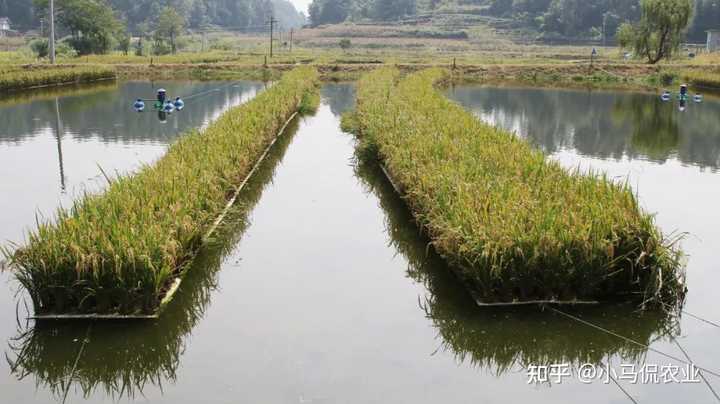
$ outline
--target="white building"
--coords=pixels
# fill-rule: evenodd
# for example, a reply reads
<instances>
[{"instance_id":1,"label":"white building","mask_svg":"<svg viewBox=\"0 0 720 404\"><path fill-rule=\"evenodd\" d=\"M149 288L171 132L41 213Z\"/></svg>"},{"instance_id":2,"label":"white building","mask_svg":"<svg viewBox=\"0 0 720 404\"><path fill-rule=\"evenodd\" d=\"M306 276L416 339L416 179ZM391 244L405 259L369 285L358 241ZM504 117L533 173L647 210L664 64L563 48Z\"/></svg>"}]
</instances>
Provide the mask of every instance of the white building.
<instances>
[{"instance_id":1,"label":"white building","mask_svg":"<svg viewBox=\"0 0 720 404\"><path fill-rule=\"evenodd\" d=\"M720 30L707 30L707 52L714 52L720 50Z\"/></svg>"},{"instance_id":2,"label":"white building","mask_svg":"<svg viewBox=\"0 0 720 404\"><path fill-rule=\"evenodd\" d=\"M0 32L6 33L6 32L10 31L11 27L10 21L9 18L5 17L0 17Z\"/></svg>"}]
</instances>

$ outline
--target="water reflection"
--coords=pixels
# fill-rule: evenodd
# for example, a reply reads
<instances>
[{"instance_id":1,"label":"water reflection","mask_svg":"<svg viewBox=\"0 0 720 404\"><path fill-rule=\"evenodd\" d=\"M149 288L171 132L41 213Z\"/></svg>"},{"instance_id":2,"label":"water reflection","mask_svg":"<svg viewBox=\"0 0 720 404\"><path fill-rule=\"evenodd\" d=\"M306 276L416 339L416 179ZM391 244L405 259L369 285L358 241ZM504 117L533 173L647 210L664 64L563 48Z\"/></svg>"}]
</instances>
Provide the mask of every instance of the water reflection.
<instances>
[{"instance_id":1,"label":"water reflection","mask_svg":"<svg viewBox=\"0 0 720 404\"><path fill-rule=\"evenodd\" d=\"M63 192L66 190L65 181L65 176L63 160L62 151L62 139L63 131L62 122L60 118L60 110L59 99L56 97L54 101L55 107L55 135L57 143L58 155L60 177L61 189Z\"/></svg>"},{"instance_id":2,"label":"water reflection","mask_svg":"<svg viewBox=\"0 0 720 404\"><path fill-rule=\"evenodd\" d=\"M261 89L261 83L240 82L229 85L225 82L127 82L115 87L102 86L99 90L86 89L64 95L61 100L61 118L64 128L64 133L76 140L98 138L104 142L157 142L166 143L185 130L202 125L215 117L229 106L239 104L243 100ZM0 143L17 143L39 136L48 128L54 128L56 119L55 98L39 95L24 103L0 102ZM172 95L202 94L191 99L181 112L166 116L167 125L158 125L158 116L150 110L139 114L133 110L132 103L136 98L154 94L155 88L161 85Z\"/></svg>"},{"instance_id":3,"label":"water reflection","mask_svg":"<svg viewBox=\"0 0 720 404\"><path fill-rule=\"evenodd\" d=\"M324 85L322 91L323 95L323 99L325 99L329 106L332 113L336 116L340 116L345 112L354 108L355 100L355 88L353 85L340 83L328 84Z\"/></svg>"},{"instance_id":4,"label":"water reflection","mask_svg":"<svg viewBox=\"0 0 720 404\"><path fill-rule=\"evenodd\" d=\"M607 159L638 158L661 162L677 157L682 163L717 169L720 165L720 133L716 130L720 123L720 101L708 98L701 104L694 103L687 105L685 111L679 111L678 101L662 102L656 95L618 92L557 90L520 88L496 88L473 86L464 86L451 89L448 96L470 109L486 121L516 132L551 154L563 149L571 149L582 155Z\"/></svg>"},{"instance_id":5,"label":"water reflection","mask_svg":"<svg viewBox=\"0 0 720 404\"><path fill-rule=\"evenodd\" d=\"M247 215L259 200L265 187L272 181L275 171L295 133L299 122L296 118L288 128L284 136L280 137L265 160L239 197L235 206L242 207L226 218L216 235L197 257L183 282L179 294L157 321L105 322L60 322L54 321L38 322L30 327L20 329L17 337L10 342L10 352L6 352L13 376L19 379L34 377L38 389L48 389L57 401L62 401L71 389L86 398L99 390L117 401L124 397L133 398L141 394L148 384L162 389L164 383L175 383L177 370L190 333L202 318L210 304L211 295L217 286L217 276L223 261L237 243L248 226Z\"/></svg>"},{"instance_id":6,"label":"water reflection","mask_svg":"<svg viewBox=\"0 0 720 404\"><path fill-rule=\"evenodd\" d=\"M649 102L646 95L632 94L617 100L613 106L612 113L612 118L618 126L627 126L632 128L630 143L634 149L656 161L664 161L677 151L680 139L680 128L675 114L669 113L666 103L654 102Z\"/></svg>"},{"instance_id":7,"label":"water reflection","mask_svg":"<svg viewBox=\"0 0 720 404\"><path fill-rule=\"evenodd\" d=\"M358 158L355 171L369 190L377 196L386 216L386 228L394 248L408 260L408 276L425 286L427 293L419 304L442 338L442 348L453 353L459 361L470 363L499 375L532 364L539 365L566 364L578 366L587 363L597 364L611 356L618 356L623 363L640 362L645 358L646 348L571 321L566 318L535 306L511 308L478 308L458 279L454 277L442 259L432 249L427 238L420 233L409 211L382 174L376 163ZM603 305L573 309L564 307L563 310L612 331L631 338L647 346L656 340L673 338L680 334L677 318L660 311L639 313L634 305Z\"/></svg>"}]
</instances>

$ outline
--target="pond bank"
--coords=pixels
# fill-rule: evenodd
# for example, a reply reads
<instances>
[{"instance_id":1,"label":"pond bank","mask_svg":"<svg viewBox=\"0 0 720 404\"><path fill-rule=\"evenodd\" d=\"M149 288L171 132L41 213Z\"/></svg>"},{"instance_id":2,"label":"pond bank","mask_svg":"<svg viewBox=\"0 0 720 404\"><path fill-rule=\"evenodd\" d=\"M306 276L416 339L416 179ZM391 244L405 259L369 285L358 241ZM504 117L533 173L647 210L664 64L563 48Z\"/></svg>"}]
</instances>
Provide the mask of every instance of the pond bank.
<instances>
[{"instance_id":1,"label":"pond bank","mask_svg":"<svg viewBox=\"0 0 720 404\"><path fill-rule=\"evenodd\" d=\"M107 80L114 80L116 77L115 68L104 66L60 66L51 68L27 66L0 69L0 90L5 91L15 91L33 89L47 87L89 83Z\"/></svg>"}]
</instances>

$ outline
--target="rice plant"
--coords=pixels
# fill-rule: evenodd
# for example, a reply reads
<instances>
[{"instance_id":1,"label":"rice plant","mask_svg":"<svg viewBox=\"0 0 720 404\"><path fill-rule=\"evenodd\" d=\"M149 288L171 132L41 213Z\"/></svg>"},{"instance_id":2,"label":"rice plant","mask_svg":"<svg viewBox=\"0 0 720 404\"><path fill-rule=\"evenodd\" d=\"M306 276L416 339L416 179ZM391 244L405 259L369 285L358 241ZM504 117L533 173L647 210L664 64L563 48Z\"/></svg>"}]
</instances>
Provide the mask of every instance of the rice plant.
<instances>
[{"instance_id":1,"label":"rice plant","mask_svg":"<svg viewBox=\"0 0 720 404\"><path fill-rule=\"evenodd\" d=\"M365 75L358 83L357 108L352 117L344 119L344 125L358 133L363 153L377 156L404 197L419 224L426 230L436 250L444 257L475 296L484 301L607 299L636 297L644 303L652 301L675 301L683 296L681 255L674 245L677 240L667 240L655 225L653 217L642 210L629 184L616 182L597 172L584 173L565 169L513 134L485 124L458 105L446 99L433 86L448 77L441 69L428 70L401 78L397 70L385 68Z\"/></svg>"},{"instance_id":2,"label":"rice plant","mask_svg":"<svg viewBox=\"0 0 720 404\"><path fill-rule=\"evenodd\" d=\"M204 236L256 162L284 124L300 107L307 94L316 91L317 73L313 68L305 67L288 72L278 82L247 103L229 110L202 132L192 131L170 146L166 155L152 165L145 166L134 175L109 178L110 183L104 194L86 194L67 209L58 209L55 220L39 220L36 229L29 233L26 244L16 249L9 258L19 281L28 291L33 301L35 313L119 313L123 314L154 313L166 291L191 260L202 244Z\"/></svg>"},{"instance_id":3,"label":"rice plant","mask_svg":"<svg viewBox=\"0 0 720 404\"><path fill-rule=\"evenodd\" d=\"M21 89L54 85L74 83L83 83L100 80L108 79L112 79L116 77L114 69L103 67L70 67L61 66L52 68L46 67L24 68L9 68L0 73L0 90L17 90Z\"/></svg>"}]
</instances>

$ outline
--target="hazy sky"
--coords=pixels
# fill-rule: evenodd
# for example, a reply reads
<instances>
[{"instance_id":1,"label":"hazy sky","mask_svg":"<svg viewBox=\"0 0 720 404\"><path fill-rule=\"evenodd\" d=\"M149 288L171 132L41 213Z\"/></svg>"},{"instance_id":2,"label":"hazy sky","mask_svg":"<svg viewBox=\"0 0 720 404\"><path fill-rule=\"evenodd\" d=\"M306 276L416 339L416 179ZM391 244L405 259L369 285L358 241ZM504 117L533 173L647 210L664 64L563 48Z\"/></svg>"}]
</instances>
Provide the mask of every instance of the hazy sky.
<instances>
[{"instance_id":1,"label":"hazy sky","mask_svg":"<svg viewBox=\"0 0 720 404\"><path fill-rule=\"evenodd\" d=\"M297 10L303 12L306 16L308 15L308 11L307 11L309 4L313 1L311 0L290 0L290 2L294 5Z\"/></svg>"}]
</instances>

